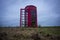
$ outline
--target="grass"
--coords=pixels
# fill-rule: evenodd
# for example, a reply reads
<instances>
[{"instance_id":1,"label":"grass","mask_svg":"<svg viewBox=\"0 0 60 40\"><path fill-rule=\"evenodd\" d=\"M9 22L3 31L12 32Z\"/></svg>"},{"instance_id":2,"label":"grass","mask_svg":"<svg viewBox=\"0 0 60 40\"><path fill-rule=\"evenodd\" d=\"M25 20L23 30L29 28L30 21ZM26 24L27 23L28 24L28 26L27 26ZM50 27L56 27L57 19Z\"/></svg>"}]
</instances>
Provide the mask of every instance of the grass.
<instances>
[{"instance_id":1,"label":"grass","mask_svg":"<svg viewBox=\"0 0 60 40\"><path fill-rule=\"evenodd\" d=\"M0 33L6 32L9 39L12 40L36 40L33 38L31 38L31 36L36 37L32 35L38 34L39 36L40 34L39 38L40 36L42 40L48 40L50 38L46 37L48 38L44 37L48 35L47 34L54 36L56 36L54 35L60 36L60 27L46 27L34 28L26 28L14 27L0 27Z\"/></svg>"}]
</instances>

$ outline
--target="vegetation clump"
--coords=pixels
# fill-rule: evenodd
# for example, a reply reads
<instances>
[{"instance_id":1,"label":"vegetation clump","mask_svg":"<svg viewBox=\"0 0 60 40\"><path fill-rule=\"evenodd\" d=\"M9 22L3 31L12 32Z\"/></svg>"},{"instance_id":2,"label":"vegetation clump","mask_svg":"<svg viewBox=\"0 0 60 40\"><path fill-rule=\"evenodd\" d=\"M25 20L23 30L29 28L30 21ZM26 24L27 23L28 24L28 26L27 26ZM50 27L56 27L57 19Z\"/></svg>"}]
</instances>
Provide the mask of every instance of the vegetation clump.
<instances>
[{"instance_id":1,"label":"vegetation clump","mask_svg":"<svg viewBox=\"0 0 60 40\"><path fill-rule=\"evenodd\" d=\"M7 33L5 32L1 32L0 35L0 40L8 40Z\"/></svg>"}]
</instances>

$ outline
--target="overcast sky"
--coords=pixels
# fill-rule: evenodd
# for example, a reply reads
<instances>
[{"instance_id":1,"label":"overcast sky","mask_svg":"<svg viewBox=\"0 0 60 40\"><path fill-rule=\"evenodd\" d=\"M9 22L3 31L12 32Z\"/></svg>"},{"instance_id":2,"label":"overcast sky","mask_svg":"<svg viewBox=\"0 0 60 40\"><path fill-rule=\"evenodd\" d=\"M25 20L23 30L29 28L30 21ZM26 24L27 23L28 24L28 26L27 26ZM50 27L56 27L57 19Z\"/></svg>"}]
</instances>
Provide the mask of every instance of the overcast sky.
<instances>
[{"instance_id":1,"label":"overcast sky","mask_svg":"<svg viewBox=\"0 0 60 40\"><path fill-rule=\"evenodd\" d=\"M60 0L0 0L0 26L19 26L20 18L20 8L24 8L28 5L33 5L37 7L37 15L38 25L45 26L60 26Z\"/></svg>"}]
</instances>

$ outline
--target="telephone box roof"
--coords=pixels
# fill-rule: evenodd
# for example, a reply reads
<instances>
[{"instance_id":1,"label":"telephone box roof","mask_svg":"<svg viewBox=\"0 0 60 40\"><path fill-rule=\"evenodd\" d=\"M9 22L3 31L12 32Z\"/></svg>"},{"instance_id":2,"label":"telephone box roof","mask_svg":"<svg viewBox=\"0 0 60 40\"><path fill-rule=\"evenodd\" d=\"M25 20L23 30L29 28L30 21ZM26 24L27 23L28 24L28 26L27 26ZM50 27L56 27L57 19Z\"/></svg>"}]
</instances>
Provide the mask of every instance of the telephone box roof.
<instances>
[{"instance_id":1,"label":"telephone box roof","mask_svg":"<svg viewBox=\"0 0 60 40\"><path fill-rule=\"evenodd\" d=\"M32 5L29 5L24 8L26 9L36 9L36 6Z\"/></svg>"}]
</instances>

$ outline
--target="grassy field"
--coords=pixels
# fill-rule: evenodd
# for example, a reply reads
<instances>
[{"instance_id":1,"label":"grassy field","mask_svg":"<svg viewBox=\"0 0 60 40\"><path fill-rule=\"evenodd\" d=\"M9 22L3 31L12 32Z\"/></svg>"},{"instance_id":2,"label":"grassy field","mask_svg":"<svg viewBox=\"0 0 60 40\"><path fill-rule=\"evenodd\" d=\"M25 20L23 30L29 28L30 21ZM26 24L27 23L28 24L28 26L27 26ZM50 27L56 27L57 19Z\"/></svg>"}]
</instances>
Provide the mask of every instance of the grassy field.
<instances>
[{"instance_id":1,"label":"grassy field","mask_svg":"<svg viewBox=\"0 0 60 40\"><path fill-rule=\"evenodd\" d=\"M6 40L4 39L9 40L60 40L60 27L46 27L34 28L25 28L13 27L0 27L0 40Z\"/></svg>"}]
</instances>

